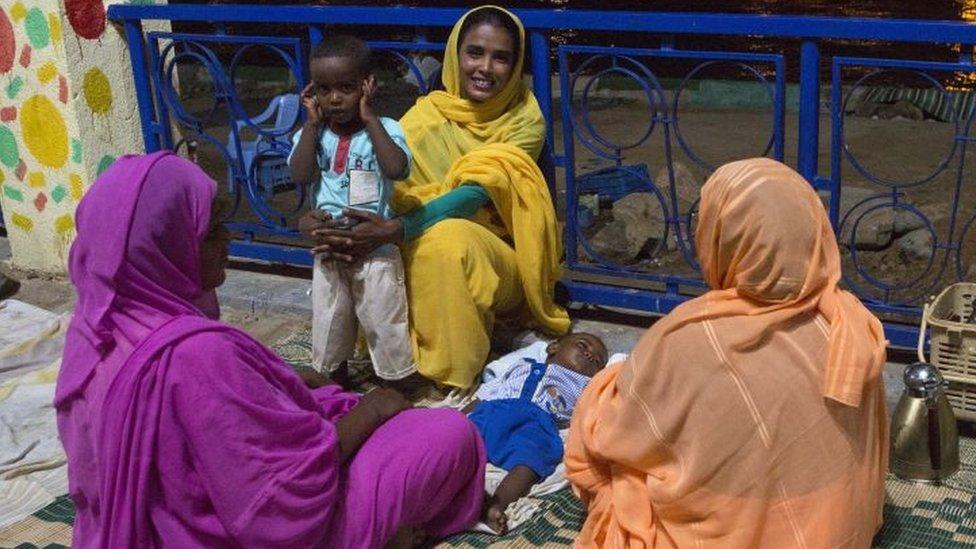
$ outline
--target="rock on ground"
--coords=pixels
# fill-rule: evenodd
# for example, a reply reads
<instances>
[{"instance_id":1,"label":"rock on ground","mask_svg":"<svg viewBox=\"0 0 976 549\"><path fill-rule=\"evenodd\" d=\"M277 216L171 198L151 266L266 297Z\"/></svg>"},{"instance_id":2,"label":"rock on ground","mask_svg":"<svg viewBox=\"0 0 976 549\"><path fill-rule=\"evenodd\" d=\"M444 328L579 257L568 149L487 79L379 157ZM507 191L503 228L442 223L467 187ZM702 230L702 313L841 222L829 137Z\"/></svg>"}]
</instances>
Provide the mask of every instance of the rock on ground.
<instances>
[{"instance_id":1,"label":"rock on ground","mask_svg":"<svg viewBox=\"0 0 976 549\"><path fill-rule=\"evenodd\" d=\"M666 212L654 194L649 192L637 192L625 196L614 203L612 209L613 220L602 227L590 240L590 244L596 252L612 260L627 263L634 261L640 256L652 252L663 237L666 229Z\"/></svg>"},{"instance_id":2,"label":"rock on ground","mask_svg":"<svg viewBox=\"0 0 976 549\"><path fill-rule=\"evenodd\" d=\"M922 109L910 102L905 100L900 100L893 104L879 103L872 101L863 101L858 104L854 111L854 115L859 117L876 118L884 120L903 119L917 121L921 121L925 119L925 113Z\"/></svg>"},{"instance_id":3,"label":"rock on ground","mask_svg":"<svg viewBox=\"0 0 976 549\"><path fill-rule=\"evenodd\" d=\"M886 191L881 188L874 189L850 186L841 188L840 215L841 222L850 213L839 239L841 245L849 248L851 244L851 234L857 222L857 232L854 236L853 246L860 251L883 251L910 233L923 229L928 233L927 227L924 219L914 212L908 210L886 206L861 216L873 207L886 202L886 198L878 196ZM944 218L949 205L942 206L936 205L926 205L918 208L923 216L934 225ZM826 208L828 194L821 193ZM865 203L869 197L878 197Z\"/></svg>"},{"instance_id":4,"label":"rock on ground","mask_svg":"<svg viewBox=\"0 0 976 549\"><path fill-rule=\"evenodd\" d=\"M680 162L673 161L672 166L675 183L675 194L678 203L683 211L691 207L700 196L702 184L694 175L689 168ZM671 193L668 170L667 166L660 169L656 175L655 182L669 197Z\"/></svg>"},{"instance_id":5,"label":"rock on ground","mask_svg":"<svg viewBox=\"0 0 976 549\"><path fill-rule=\"evenodd\" d=\"M928 260L933 253L933 240L932 233L926 228L921 228L909 232L897 240L897 247L910 258L916 260Z\"/></svg>"},{"instance_id":6,"label":"rock on ground","mask_svg":"<svg viewBox=\"0 0 976 549\"><path fill-rule=\"evenodd\" d=\"M838 242L843 246L851 247L851 233L857 223L857 232L853 236L853 245L856 249L864 251L879 251L888 248L892 243L894 236L894 214L890 208L886 208L875 210L861 217L862 214L881 200L862 203L865 199L882 193L883 189L874 189L855 187L842 187L840 193L840 201L839 218L842 222L848 216ZM821 194L827 207L829 195Z\"/></svg>"}]
</instances>

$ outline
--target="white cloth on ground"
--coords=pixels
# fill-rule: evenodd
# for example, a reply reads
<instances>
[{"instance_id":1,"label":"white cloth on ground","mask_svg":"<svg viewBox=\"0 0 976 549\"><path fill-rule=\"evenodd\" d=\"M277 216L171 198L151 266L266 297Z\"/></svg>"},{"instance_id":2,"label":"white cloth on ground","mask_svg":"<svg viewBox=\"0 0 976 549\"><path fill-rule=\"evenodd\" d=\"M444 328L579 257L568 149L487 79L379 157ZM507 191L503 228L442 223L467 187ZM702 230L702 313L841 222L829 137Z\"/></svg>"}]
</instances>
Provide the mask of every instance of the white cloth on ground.
<instances>
[{"instance_id":1,"label":"white cloth on ground","mask_svg":"<svg viewBox=\"0 0 976 549\"><path fill-rule=\"evenodd\" d=\"M44 367L61 356L64 345L64 337L68 322L68 315L59 315L14 299L0 301L0 381L20 376L33 369Z\"/></svg>"},{"instance_id":2,"label":"white cloth on ground","mask_svg":"<svg viewBox=\"0 0 976 549\"><path fill-rule=\"evenodd\" d=\"M15 300L0 301L0 412L0 528L16 523L54 501L57 496L68 493L64 451L58 438L53 398L68 319Z\"/></svg>"}]
</instances>

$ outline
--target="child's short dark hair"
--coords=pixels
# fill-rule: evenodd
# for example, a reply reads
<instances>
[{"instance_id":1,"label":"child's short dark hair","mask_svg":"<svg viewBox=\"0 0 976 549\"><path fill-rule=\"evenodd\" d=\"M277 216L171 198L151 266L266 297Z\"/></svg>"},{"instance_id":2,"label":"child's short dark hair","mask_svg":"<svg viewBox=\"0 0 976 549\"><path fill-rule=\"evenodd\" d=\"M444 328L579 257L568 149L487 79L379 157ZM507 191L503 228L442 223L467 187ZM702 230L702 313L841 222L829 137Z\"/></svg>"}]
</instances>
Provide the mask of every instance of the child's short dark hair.
<instances>
[{"instance_id":1,"label":"child's short dark hair","mask_svg":"<svg viewBox=\"0 0 976 549\"><path fill-rule=\"evenodd\" d=\"M366 43L360 39L352 36L341 35L328 35L320 42L313 47L310 57L311 62L319 58L336 57L346 57L351 58L359 71L364 75L370 72L371 67L370 62L371 54L370 49Z\"/></svg>"}]
</instances>

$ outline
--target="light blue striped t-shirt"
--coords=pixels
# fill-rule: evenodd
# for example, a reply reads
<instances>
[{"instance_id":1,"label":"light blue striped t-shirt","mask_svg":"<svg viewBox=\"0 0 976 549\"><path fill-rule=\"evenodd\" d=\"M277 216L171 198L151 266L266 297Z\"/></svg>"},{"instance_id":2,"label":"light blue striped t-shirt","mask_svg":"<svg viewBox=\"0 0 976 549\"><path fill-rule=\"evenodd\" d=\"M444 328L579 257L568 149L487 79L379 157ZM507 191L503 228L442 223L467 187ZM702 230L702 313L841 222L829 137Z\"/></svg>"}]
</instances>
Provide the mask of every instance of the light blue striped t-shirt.
<instances>
[{"instance_id":1,"label":"light blue striped t-shirt","mask_svg":"<svg viewBox=\"0 0 976 549\"><path fill-rule=\"evenodd\" d=\"M316 157L320 172L320 179L312 188L312 199L316 208L324 210L334 217L340 217L343 209L349 206L350 170L363 170L375 172L380 184L379 200L356 206L354 208L374 212L386 218L391 217L390 202L393 182L383 177L369 136L365 128L349 136L341 136L326 128L322 132L317 148ZM382 117L380 121L394 142L403 150L407 157L408 165L404 178L409 174L412 156L400 125L393 119ZM288 158L289 164L302 134L301 129L293 135L293 146Z\"/></svg>"}]
</instances>

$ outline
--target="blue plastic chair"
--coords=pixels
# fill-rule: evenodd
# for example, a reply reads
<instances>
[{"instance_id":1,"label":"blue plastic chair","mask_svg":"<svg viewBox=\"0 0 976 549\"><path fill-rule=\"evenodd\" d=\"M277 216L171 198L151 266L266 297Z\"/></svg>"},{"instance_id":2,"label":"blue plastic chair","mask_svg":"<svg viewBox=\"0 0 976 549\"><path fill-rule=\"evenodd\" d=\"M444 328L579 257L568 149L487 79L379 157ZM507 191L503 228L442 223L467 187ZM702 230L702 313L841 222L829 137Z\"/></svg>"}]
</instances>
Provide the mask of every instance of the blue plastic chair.
<instances>
[{"instance_id":1,"label":"blue plastic chair","mask_svg":"<svg viewBox=\"0 0 976 549\"><path fill-rule=\"evenodd\" d=\"M300 114L301 102L298 94L291 93L276 96L262 113L251 119L252 123L273 135L258 134L255 140L241 140L242 164L247 175L255 170L259 194L267 199L273 196L276 187L285 186L291 183L287 168L286 157L291 148L290 131L296 123ZM230 131L228 138L228 151L233 162L237 162L236 136L241 135L245 128L255 131L246 121L239 120L235 122L236 131ZM229 191L232 195L236 191L233 173L229 173ZM267 123L274 117L273 124ZM254 167L256 160L259 165Z\"/></svg>"},{"instance_id":2,"label":"blue plastic chair","mask_svg":"<svg viewBox=\"0 0 976 549\"><path fill-rule=\"evenodd\" d=\"M614 166L601 169L579 176L576 181L576 188L580 196L587 195L595 195L597 201L606 207L610 207L613 203L630 194L640 192L651 192L648 183L653 184L646 164L642 163L628 166ZM582 203L578 203L577 210L578 222L583 229L587 228L594 221L596 213L588 206Z\"/></svg>"}]
</instances>

